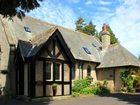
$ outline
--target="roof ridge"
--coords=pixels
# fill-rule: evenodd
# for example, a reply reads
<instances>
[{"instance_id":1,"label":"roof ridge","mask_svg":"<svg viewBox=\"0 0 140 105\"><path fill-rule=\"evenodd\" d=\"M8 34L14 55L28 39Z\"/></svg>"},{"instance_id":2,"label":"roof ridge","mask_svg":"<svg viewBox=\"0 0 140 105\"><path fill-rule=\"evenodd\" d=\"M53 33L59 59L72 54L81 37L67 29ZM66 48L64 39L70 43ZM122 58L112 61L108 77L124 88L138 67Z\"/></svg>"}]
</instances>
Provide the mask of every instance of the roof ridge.
<instances>
[{"instance_id":1,"label":"roof ridge","mask_svg":"<svg viewBox=\"0 0 140 105\"><path fill-rule=\"evenodd\" d=\"M92 36L82 32L70 29L59 25L56 25L59 27L69 31L78 33L88 36L93 37L95 35L92 35Z\"/></svg>"},{"instance_id":2,"label":"roof ridge","mask_svg":"<svg viewBox=\"0 0 140 105\"><path fill-rule=\"evenodd\" d=\"M57 24L52 23L45 21L44 21L40 19L35 18L30 16L25 16L28 18L30 18L34 20L37 20L46 24L56 27L58 27L58 29L61 28L68 31L79 33L83 35L83 36L87 35L85 36L91 37L95 37L95 35L92 35L92 36L82 32L71 29L68 28ZM96 38L97 38L97 37L96 36Z\"/></svg>"},{"instance_id":3,"label":"roof ridge","mask_svg":"<svg viewBox=\"0 0 140 105\"><path fill-rule=\"evenodd\" d=\"M48 36L49 33L53 33L57 28L57 26L53 27L48 30L46 30L39 34L35 36L31 39L31 43L33 44L37 44L38 42L39 41L43 39L44 39L45 36ZM46 33L47 33L47 34L46 35Z\"/></svg>"},{"instance_id":4,"label":"roof ridge","mask_svg":"<svg viewBox=\"0 0 140 105\"><path fill-rule=\"evenodd\" d=\"M29 16L24 17L30 19L37 21L35 20L37 20L45 24L52 26L57 26L54 24L49 22L36 18Z\"/></svg>"}]
</instances>

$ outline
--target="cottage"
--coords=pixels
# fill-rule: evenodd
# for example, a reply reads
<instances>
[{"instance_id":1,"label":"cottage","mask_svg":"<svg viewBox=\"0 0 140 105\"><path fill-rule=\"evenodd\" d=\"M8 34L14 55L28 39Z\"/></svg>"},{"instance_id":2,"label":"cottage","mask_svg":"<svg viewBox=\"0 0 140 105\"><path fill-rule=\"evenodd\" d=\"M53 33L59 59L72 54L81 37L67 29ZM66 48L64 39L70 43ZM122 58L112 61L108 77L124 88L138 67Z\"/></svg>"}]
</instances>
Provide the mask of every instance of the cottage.
<instances>
[{"instance_id":1,"label":"cottage","mask_svg":"<svg viewBox=\"0 0 140 105\"><path fill-rule=\"evenodd\" d=\"M9 71L7 77L3 76L1 84L6 86L9 90L13 92L13 94L20 95L33 98L37 97L58 96L63 96L71 94L72 86L72 81L77 79L81 79L87 77L91 79L93 83L100 79L100 81L107 80L110 88L113 91L120 91L121 87L120 72L121 70L134 69L138 69L140 66L140 61L126 49L121 45L119 43L115 44L110 44L110 33L106 31L106 25L104 25L101 34L101 41L94 36L90 36L83 33L78 32L71 30L39 20L30 17L26 17L21 21L15 17L13 22L5 19L1 18L0 25L1 37L0 42L2 53L1 58L1 69L8 69ZM57 85L57 92L53 91L54 84Z\"/></svg>"}]
</instances>

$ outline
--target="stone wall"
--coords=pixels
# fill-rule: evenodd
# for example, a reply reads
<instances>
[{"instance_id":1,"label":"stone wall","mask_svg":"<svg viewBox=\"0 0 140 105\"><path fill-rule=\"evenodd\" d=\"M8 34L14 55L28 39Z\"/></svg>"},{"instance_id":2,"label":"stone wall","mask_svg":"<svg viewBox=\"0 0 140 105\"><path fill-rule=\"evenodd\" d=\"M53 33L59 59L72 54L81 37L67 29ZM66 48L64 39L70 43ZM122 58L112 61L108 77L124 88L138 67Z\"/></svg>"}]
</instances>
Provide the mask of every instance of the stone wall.
<instances>
[{"instance_id":1,"label":"stone wall","mask_svg":"<svg viewBox=\"0 0 140 105\"><path fill-rule=\"evenodd\" d=\"M94 63L86 63L86 62L81 66L79 66L78 62L75 66L75 81L77 79L81 79L87 77L87 69L89 65L91 68L91 77L93 78L93 82L97 81L96 71L95 68L96 64ZM82 73L83 71L83 75ZM83 67L82 68L82 66L83 66ZM82 78L82 76L83 76L83 77Z\"/></svg>"},{"instance_id":2,"label":"stone wall","mask_svg":"<svg viewBox=\"0 0 140 105\"><path fill-rule=\"evenodd\" d=\"M115 86L114 81L114 77L113 70L111 69L101 69L97 71L99 72L98 73L97 76L99 81L103 82L105 79L108 83L108 87L112 90L110 91L114 91L114 84Z\"/></svg>"},{"instance_id":3,"label":"stone wall","mask_svg":"<svg viewBox=\"0 0 140 105\"><path fill-rule=\"evenodd\" d=\"M121 70L124 70L124 68L117 68L115 71L115 90L116 92L120 92L122 84L120 77L120 74Z\"/></svg>"}]
</instances>

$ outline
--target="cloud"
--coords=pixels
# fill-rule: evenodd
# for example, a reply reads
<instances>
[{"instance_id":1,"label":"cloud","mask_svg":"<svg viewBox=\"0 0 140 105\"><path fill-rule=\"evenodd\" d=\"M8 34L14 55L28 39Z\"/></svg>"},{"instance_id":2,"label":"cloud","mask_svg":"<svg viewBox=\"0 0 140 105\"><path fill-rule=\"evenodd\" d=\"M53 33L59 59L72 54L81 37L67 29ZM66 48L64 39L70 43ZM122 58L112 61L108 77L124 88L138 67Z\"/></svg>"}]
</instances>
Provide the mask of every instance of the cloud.
<instances>
[{"instance_id":1,"label":"cloud","mask_svg":"<svg viewBox=\"0 0 140 105\"><path fill-rule=\"evenodd\" d=\"M111 12L112 10L110 8L106 7L101 7L100 6L99 11L101 11L103 12L99 14L101 14L108 13L106 12Z\"/></svg>"},{"instance_id":2,"label":"cloud","mask_svg":"<svg viewBox=\"0 0 140 105\"><path fill-rule=\"evenodd\" d=\"M86 17L88 18L92 18L93 23L95 24L98 31L101 31L102 24L105 23L110 24L111 28L118 38L121 44L129 50L129 51L138 56L140 53L140 37L139 39L140 31L140 6L140 2L139 0L105 0L84 0L87 5L93 4L92 5L92 7L90 7L91 12L86 9L90 6L85 7L80 5L80 0L68 0L68 2L72 3L79 3L79 6L78 5L76 6L81 8L76 8L81 11L78 13L75 13L73 9L74 9L72 5L70 8L70 5L64 5L64 2L60 2L59 0L47 0L47 2L45 1L41 2L41 7L29 13L28 15L53 23L67 27L73 29L75 29L75 21L77 18L79 13L82 13L86 14L86 12L92 15ZM111 7L110 5L111 3Z\"/></svg>"},{"instance_id":3,"label":"cloud","mask_svg":"<svg viewBox=\"0 0 140 105\"><path fill-rule=\"evenodd\" d=\"M85 9L81 8L82 7L78 7L79 12L83 14L85 13Z\"/></svg>"},{"instance_id":4,"label":"cloud","mask_svg":"<svg viewBox=\"0 0 140 105\"><path fill-rule=\"evenodd\" d=\"M139 12L140 8L140 2L137 1L139 0L124 0L123 4L116 9L116 11L115 16L111 18L110 23L109 23L114 32L123 46L125 47L134 54L138 56L140 53L140 37L139 39L140 31L140 14L139 16L140 10Z\"/></svg>"},{"instance_id":5,"label":"cloud","mask_svg":"<svg viewBox=\"0 0 140 105\"><path fill-rule=\"evenodd\" d=\"M88 0L84 3L87 5L89 5L93 4L93 0Z\"/></svg>"},{"instance_id":6,"label":"cloud","mask_svg":"<svg viewBox=\"0 0 140 105\"><path fill-rule=\"evenodd\" d=\"M48 0L47 2L43 1L45 2L41 2L41 6L35 10L30 12L28 15L29 15L36 18L49 22L59 25L73 29L75 29L75 21L77 16L76 15L72 9L65 5L62 5L61 3L54 1L56 0L52 1L54 0L50 1Z\"/></svg>"},{"instance_id":7,"label":"cloud","mask_svg":"<svg viewBox=\"0 0 140 105\"><path fill-rule=\"evenodd\" d=\"M111 1L99 0L99 4L102 5L110 5L112 2Z\"/></svg>"},{"instance_id":8,"label":"cloud","mask_svg":"<svg viewBox=\"0 0 140 105\"><path fill-rule=\"evenodd\" d=\"M111 17L114 16L114 13L111 13L105 12L101 14L99 13L97 13L92 16L92 20L95 25L96 25L96 29L99 31L101 31L101 30L103 23L107 23L108 24Z\"/></svg>"},{"instance_id":9,"label":"cloud","mask_svg":"<svg viewBox=\"0 0 140 105\"><path fill-rule=\"evenodd\" d=\"M87 5L95 4L96 5L105 5L103 6L109 5L115 1L100 0L86 0L85 3Z\"/></svg>"},{"instance_id":10,"label":"cloud","mask_svg":"<svg viewBox=\"0 0 140 105\"><path fill-rule=\"evenodd\" d=\"M79 3L81 1L79 0L66 0L70 3Z\"/></svg>"},{"instance_id":11,"label":"cloud","mask_svg":"<svg viewBox=\"0 0 140 105\"><path fill-rule=\"evenodd\" d=\"M139 0L124 0L124 5L135 5L138 1Z\"/></svg>"}]
</instances>

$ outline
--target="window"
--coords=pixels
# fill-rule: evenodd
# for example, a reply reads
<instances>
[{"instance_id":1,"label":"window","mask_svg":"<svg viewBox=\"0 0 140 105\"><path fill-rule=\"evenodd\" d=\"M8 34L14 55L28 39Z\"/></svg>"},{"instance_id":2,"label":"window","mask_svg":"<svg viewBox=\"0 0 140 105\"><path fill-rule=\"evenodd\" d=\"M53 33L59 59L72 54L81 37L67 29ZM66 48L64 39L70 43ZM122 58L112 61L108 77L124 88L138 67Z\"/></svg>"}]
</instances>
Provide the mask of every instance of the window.
<instances>
[{"instance_id":1,"label":"window","mask_svg":"<svg viewBox=\"0 0 140 105\"><path fill-rule=\"evenodd\" d=\"M51 80L51 63L50 62L46 62L46 70L45 68L46 72L46 80Z\"/></svg>"},{"instance_id":2,"label":"window","mask_svg":"<svg viewBox=\"0 0 140 105\"><path fill-rule=\"evenodd\" d=\"M90 50L86 47L83 47L84 51L88 54L91 54Z\"/></svg>"},{"instance_id":3,"label":"window","mask_svg":"<svg viewBox=\"0 0 140 105\"><path fill-rule=\"evenodd\" d=\"M61 64L57 63L55 65L55 80L60 80L60 65Z\"/></svg>"},{"instance_id":4,"label":"window","mask_svg":"<svg viewBox=\"0 0 140 105\"><path fill-rule=\"evenodd\" d=\"M25 26L24 25L24 30L27 32L31 33L31 31L29 27Z\"/></svg>"},{"instance_id":5,"label":"window","mask_svg":"<svg viewBox=\"0 0 140 105\"><path fill-rule=\"evenodd\" d=\"M89 65L87 68L87 77L90 77L91 75L91 67Z\"/></svg>"},{"instance_id":6,"label":"window","mask_svg":"<svg viewBox=\"0 0 140 105\"><path fill-rule=\"evenodd\" d=\"M92 42L93 47L97 47L94 42L93 44Z\"/></svg>"}]
</instances>

